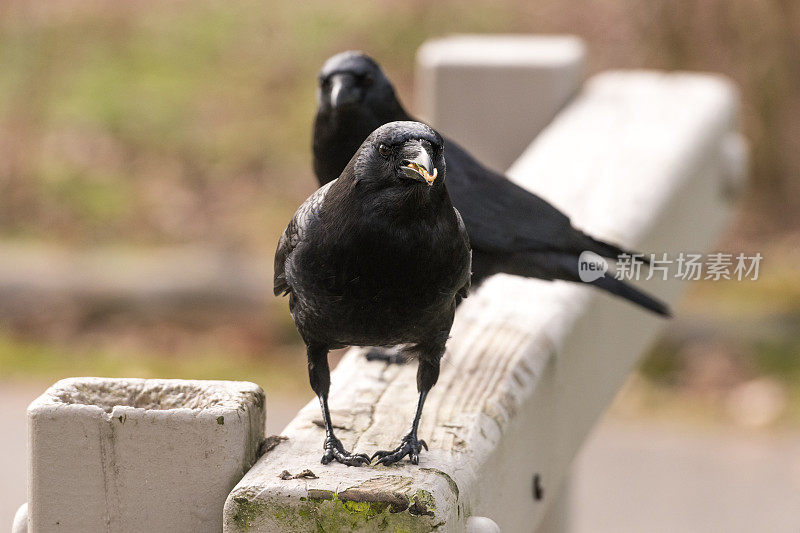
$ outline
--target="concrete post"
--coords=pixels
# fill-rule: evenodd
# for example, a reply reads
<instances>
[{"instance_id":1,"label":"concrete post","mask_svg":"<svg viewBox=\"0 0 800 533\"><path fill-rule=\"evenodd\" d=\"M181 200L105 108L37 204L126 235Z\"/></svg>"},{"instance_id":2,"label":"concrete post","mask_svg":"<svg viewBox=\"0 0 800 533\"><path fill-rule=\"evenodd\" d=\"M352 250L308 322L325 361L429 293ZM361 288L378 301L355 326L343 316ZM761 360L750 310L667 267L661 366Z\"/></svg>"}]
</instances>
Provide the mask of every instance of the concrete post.
<instances>
[{"instance_id":1,"label":"concrete post","mask_svg":"<svg viewBox=\"0 0 800 533\"><path fill-rule=\"evenodd\" d=\"M420 116L446 135L454 139L475 155L479 161L498 171L505 171L578 90L584 78L585 48L581 39L572 36L472 35L461 35L426 42L419 50L417 56L417 101L420 107Z\"/></svg>"},{"instance_id":2,"label":"concrete post","mask_svg":"<svg viewBox=\"0 0 800 533\"><path fill-rule=\"evenodd\" d=\"M51 532L219 532L222 528L222 509L227 494L255 461L265 425L265 400L263 391L255 384L244 382L83 378L60 380L28 407L29 459L28 526L30 533Z\"/></svg>"}]
</instances>

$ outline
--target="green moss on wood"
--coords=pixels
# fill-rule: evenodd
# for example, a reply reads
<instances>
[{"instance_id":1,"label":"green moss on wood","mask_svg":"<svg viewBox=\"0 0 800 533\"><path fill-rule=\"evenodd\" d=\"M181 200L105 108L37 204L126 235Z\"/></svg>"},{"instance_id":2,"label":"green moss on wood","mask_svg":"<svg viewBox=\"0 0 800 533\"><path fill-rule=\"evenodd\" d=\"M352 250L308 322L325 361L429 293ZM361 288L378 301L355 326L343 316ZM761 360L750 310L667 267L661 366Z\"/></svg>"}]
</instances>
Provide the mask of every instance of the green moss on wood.
<instances>
[{"instance_id":1,"label":"green moss on wood","mask_svg":"<svg viewBox=\"0 0 800 533\"><path fill-rule=\"evenodd\" d=\"M329 490L315 489L308 489L308 497L305 501L312 500L333 500L336 496L334 492Z\"/></svg>"},{"instance_id":2,"label":"green moss on wood","mask_svg":"<svg viewBox=\"0 0 800 533\"><path fill-rule=\"evenodd\" d=\"M414 504L402 512L392 512L392 503L385 501L363 501L343 500L330 490L310 489L307 498L301 498L297 506L291 500L284 503L252 501L252 495L238 495L232 498L237 507L233 519L239 531L248 532L256 525L269 524L271 528L287 532L314 531L332 533L360 530L415 533L430 531L441 525L441 521L435 522L435 501L429 491L419 490L409 495Z\"/></svg>"},{"instance_id":3,"label":"green moss on wood","mask_svg":"<svg viewBox=\"0 0 800 533\"><path fill-rule=\"evenodd\" d=\"M268 512L271 506L265 503L252 501L245 496L236 496L233 499L236 504L236 512L233 517L234 522L239 530L245 532L250 531L250 526L259 520L263 516L265 512Z\"/></svg>"},{"instance_id":4,"label":"green moss on wood","mask_svg":"<svg viewBox=\"0 0 800 533\"><path fill-rule=\"evenodd\" d=\"M435 500L431 494L431 493L425 490L419 489L415 493L412 499L413 503L409 507L408 512L413 515L420 516L435 516L435 512L436 507Z\"/></svg>"}]
</instances>

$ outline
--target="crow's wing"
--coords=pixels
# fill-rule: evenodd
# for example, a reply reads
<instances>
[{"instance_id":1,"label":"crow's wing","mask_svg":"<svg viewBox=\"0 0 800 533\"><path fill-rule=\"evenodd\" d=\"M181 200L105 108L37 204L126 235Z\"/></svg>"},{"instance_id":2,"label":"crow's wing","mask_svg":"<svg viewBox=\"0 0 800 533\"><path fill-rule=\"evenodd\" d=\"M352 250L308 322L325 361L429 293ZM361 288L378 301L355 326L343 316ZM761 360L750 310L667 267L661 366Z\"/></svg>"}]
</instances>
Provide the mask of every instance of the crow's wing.
<instances>
[{"instance_id":1,"label":"crow's wing","mask_svg":"<svg viewBox=\"0 0 800 533\"><path fill-rule=\"evenodd\" d=\"M446 158L448 190L454 203L461 211L473 248L488 253L503 254L527 251L538 251L579 252L590 249L603 256L616 256L620 250L616 247L591 238L573 227L568 217L547 201L483 166L456 143L447 140Z\"/></svg>"},{"instance_id":2,"label":"crow's wing","mask_svg":"<svg viewBox=\"0 0 800 533\"><path fill-rule=\"evenodd\" d=\"M292 252L305 237L309 226L316 221L328 190L336 180L333 180L313 193L298 209L284 231L279 241L275 255L274 270L274 295L286 294L292 290L288 282L285 275L285 268L286 262Z\"/></svg>"},{"instance_id":3,"label":"crow's wing","mask_svg":"<svg viewBox=\"0 0 800 533\"><path fill-rule=\"evenodd\" d=\"M466 298L471 287L472 269L472 253L470 241L463 219L459 211L454 207L453 209L455 213L458 223L460 235L469 251L469 259L470 263L464 283L457 293L462 298Z\"/></svg>"}]
</instances>

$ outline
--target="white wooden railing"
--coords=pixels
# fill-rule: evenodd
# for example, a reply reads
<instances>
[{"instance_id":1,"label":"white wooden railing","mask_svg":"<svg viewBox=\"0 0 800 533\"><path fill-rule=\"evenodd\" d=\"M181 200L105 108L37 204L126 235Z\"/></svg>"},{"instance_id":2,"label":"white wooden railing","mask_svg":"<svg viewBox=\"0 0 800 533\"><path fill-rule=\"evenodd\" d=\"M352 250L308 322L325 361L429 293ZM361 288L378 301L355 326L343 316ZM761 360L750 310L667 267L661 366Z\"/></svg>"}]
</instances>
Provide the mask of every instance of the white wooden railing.
<instances>
[{"instance_id":1,"label":"white wooden railing","mask_svg":"<svg viewBox=\"0 0 800 533\"><path fill-rule=\"evenodd\" d=\"M488 280L458 311L438 383L428 398L419 433L430 446L417 467L404 462L396 466L353 468L319 464L323 432L316 400L304 407L262 458L244 475L220 507L223 532L378 531L563 531L568 506L559 496L571 462L588 433L665 321L636 307L579 284L530 280L500 275ZM581 84L583 46L573 38L523 38L457 37L426 44L419 53L419 103L427 119L480 155L497 154L489 163L501 168L516 158L508 175L569 213L576 225L598 237L654 253L708 252L730 216L729 199L744 176L745 149L736 129L737 96L729 81L711 75L633 71L605 73L595 77L556 115ZM337 434L347 448L365 451L390 448L402 436L415 407L415 365L395 366L365 361L357 348L347 353L333 374L330 403ZM101 488L85 494L83 505L105 511L106 521L93 530L67 524L52 527L58 492L29 492L30 531L137 531L136 512L152 521L150 531L177 531L174 520L133 502L126 506L100 497L121 489L114 472L120 456L104 463ZM199 486L167 484L150 468L149 490L169 489L185 496L175 511L197 516L190 501ZM647 291L675 303L687 283L672 279L641 283ZM31 474L43 476L68 454L38 455L33 445ZM187 471L209 467L179 459L182 445L177 437L160 449ZM220 521L194 520L191 531L219 531ZM74 432L61 446L81 446L81 432ZM282 471L295 474L307 469L314 475L283 480ZM133 453L132 448L115 448L113 441L104 453ZM518 159L503 151L510 145L524 151ZM249 466L246 452L239 451L242 471ZM223 447L207 451L222 462ZM487 125L494 128L491 137L478 134ZM31 440L36 445L37 425L31 424ZM131 511L126 523L118 512L123 508ZM191 431L219 431L214 425ZM25 512L16 531L24 531ZM545 127L530 147L529 140Z\"/></svg>"}]
</instances>

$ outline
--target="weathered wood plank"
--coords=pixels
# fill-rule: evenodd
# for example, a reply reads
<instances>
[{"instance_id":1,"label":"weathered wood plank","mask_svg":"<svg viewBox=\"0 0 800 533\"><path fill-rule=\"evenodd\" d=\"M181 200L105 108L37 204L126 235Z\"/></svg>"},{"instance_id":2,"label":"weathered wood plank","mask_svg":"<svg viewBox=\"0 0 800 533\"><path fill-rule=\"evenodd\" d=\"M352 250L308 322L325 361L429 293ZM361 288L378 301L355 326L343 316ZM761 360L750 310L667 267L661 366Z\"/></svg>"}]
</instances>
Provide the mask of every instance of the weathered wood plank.
<instances>
[{"instance_id":1,"label":"weathered wood plank","mask_svg":"<svg viewBox=\"0 0 800 533\"><path fill-rule=\"evenodd\" d=\"M486 282L458 311L439 382L429 396L419 433L432 448L421 456L420 464L356 468L319 464L324 434L316 401L305 407L283 433L288 438L263 457L235 488L225 506L225 531L366 530L377 529L421 531L461 531L470 515L490 517L506 531L534 530L556 496L575 452L645 348L665 322L629 304L579 285L497 276ZM721 191L728 167L722 148L735 128L736 96L728 82L711 76L632 72L601 75L592 80L576 101L555 120L510 171L515 180L549 198L572 215L576 223L595 235L654 252L707 251L729 216ZM366 453L394 446L407 429L416 400L414 364L397 368L365 361L357 350L350 350L334 373L331 404L339 436L347 448ZM686 285L673 280L647 283L647 290L673 303ZM310 468L319 478L279 480L281 470L294 473Z\"/></svg>"}]
</instances>

